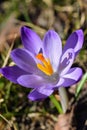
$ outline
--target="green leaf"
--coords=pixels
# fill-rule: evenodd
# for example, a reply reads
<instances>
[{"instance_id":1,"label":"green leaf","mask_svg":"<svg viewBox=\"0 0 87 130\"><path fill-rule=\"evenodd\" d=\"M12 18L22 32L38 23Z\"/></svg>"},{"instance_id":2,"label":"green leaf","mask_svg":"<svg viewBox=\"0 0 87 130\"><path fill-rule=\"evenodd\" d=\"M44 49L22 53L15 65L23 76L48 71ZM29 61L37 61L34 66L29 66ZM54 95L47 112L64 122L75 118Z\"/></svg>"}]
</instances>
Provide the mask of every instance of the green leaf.
<instances>
[{"instance_id":1,"label":"green leaf","mask_svg":"<svg viewBox=\"0 0 87 130\"><path fill-rule=\"evenodd\" d=\"M81 81L80 82L79 86L77 87L75 96L77 99L79 95L83 87L83 86L87 79L87 72L86 72L83 77Z\"/></svg>"}]
</instances>

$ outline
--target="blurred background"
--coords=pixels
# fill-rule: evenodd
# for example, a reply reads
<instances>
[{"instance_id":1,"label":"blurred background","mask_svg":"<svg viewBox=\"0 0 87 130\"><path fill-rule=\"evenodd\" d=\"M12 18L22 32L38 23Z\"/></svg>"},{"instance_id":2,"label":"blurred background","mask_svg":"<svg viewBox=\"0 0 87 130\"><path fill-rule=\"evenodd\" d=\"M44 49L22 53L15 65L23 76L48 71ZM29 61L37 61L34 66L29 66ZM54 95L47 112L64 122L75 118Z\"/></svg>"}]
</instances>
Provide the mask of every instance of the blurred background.
<instances>
[{"instance_id":1,"label":"blurred background","mask_svg":"<svg viewBox=\"0 0 87 130\"><path fill-rule=\"evenodd\" d=\"M31 28L39 34L42 39L46 31L50 29L54 29L60 36L62 40L63 45L64 45L66 40L71 33L76 30L81 28L84 32L85 39L84 40L84 44L82 49L80 53L77 57L73 65L77 65L83 68L83 72L87 72L87 0L0 0L0 67L9 66L7 65L12 65L13 63L10 58L10 53L12 49L22 46L20 38L20 27L24 25L25 25ZM54 128L54 124L56 123L58 114L57 110L54 105L50 100L48 97L45 101L37 102L33 102L27 99L27 94L28 94L30 90L14 84L7 80L3 77L1 75L0 82L0 114L4 116L0 118L0 130L53 130ZM8 126L12 124L12 127Z\"/></svg>"}]
</instances>

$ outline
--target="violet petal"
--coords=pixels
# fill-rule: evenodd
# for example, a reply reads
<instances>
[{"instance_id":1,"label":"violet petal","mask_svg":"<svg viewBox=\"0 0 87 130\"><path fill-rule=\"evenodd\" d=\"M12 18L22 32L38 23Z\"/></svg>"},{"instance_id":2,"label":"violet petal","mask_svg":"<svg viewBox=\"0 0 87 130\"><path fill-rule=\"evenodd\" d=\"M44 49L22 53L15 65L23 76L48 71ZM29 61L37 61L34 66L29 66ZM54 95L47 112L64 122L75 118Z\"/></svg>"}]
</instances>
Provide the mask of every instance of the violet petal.
<instances>
[{"instance_id":1,"label":"violet petal","mask_svg":"<svg viewBox=\"0 0 87 130\"><path fill-rule=\"evenodd\" d=\"M31 53L35 54L36 55L39 51L41 47L42 49L42 42L39 36L32 30L24 26L24 27L21 28L21 36L22 42L25 48L29 50Z\"/></svg>"},{"instance_id":2,"label":"violet petal","mask_svg":"<svg viewBox=\"0 0 87 130\"><path fill-rule=\"evenodd\" d=\"M11 66L9 67L5 67L0 69L0 73L2 73L5 77L6 78L11 81L15 83L19 83L17 82L17 78L21 76L22 75L28 74L28 73L16 66Z\"/></svg>"},{"instance_id":3,"label":"violet petal","mask_svg":"<svg viewBox=\"0 0 87 130\"><path fill-rule=\"evenodd\" d=\"M52 94L54 90L52 88L52 84L47 84L43 86L42 86L37 89L38 93L39 91L40 93L48 96ZM49 87L48 88L48 86L49 86Z\"/></svg>"},{"instance_id":4,"label":"violet petal","mask_svg":"<svg viewBox=\"0 0 87 130\"><path fill-rule=\"evenodd\" d=\"M82 69L81 69L77 67L73 68L72 68L68 71L69 72L62 77L63 79L64 77L64 83L61 85L65 87L67 86L70 86L74 84L80 80L82 76Z\"/></svg>"},{"instance_id":5,"label":"violet petal","mask_svg":"<svg viewBox=\"0 0 87 130\"><path fill-rule=\"evenodd\" d=\"M30 54L27 50L23 49L16 49L11 52L11 57L16 64L18 66L25 71L30 72L28 73L33 73L37 72L37 68L36 63L33 56L32 57L31 52Z\"/></svg>"},{"instance_id":6,"label":"violet petal","mask_svg":"<svg viewBox=\"0 0 87 130\"><path fill-rule=\"evenodd\" d=\"M53 90L47 89L42 86L40 88L36 89L33 90L33 92L32 90L28 96L29 99L33 101L36 100L40 100L46 98L52 94L53 92Z\"/></svg>"},{"instance_id":7,"label":"violet petal","mask_svg":"<svg viewBox=\"0 0 87 130\"><path fill-rule=\"evenodd\" d=\"M62 56L60 62L59 68L59 72L60 76L61 76L68 72L68 71L72 65L74 60L75 54L73 49L68 49Z\"/></svg>"},{"instance_id":8,"label":"violet petal","mask_svg":"<svg viewBox=\"0 0 87 130\"><path fill-rule=\"evenodd\" d=\"M36 90L35 89L33 90L29 93L28 98L33 101L37 100L41 100L47 98L47 96L40 93Z\"/></svg>"},{"instance_id":9,"label":"violet petal","mask_svg":"<svg viewBox=\"0 0 87 130\"><path fill-rule=\"evenodd\" d=\"M82 47L84 39L84 35L82 30L80 30L82 29L78 30L72 33L69 37L64 47L63 51L64 53L67 49L72 48L74 49L75 55L77 55Z\"/></svg>"},{"instance_id":10,"label":"violet petal","mask_svg":"<svg viewBox=\"0 0 87 130\"><path fill-rule=\"evenodd\" d=\"M25 87L30 88L37 88L45 84L45 82L43 78L37 75L32 75L34 74L30 75L24 75L20 76L17 80L19 84Z\"/></svg>"},{"instance_id":11,"label":"violet petal","mask_svg":"<svg viewBox=\"0 0 87 130\"><path fill-rule=\"evenodd\" d=\"M61 40L59 36L55 31L51 30L47 32L44 38L44 43L43 43L45 54L46 52L46 55L50 60L54 70L57 70L59 63L60 58L62 53L62 47Z\"/></svg>"}]
</instances>

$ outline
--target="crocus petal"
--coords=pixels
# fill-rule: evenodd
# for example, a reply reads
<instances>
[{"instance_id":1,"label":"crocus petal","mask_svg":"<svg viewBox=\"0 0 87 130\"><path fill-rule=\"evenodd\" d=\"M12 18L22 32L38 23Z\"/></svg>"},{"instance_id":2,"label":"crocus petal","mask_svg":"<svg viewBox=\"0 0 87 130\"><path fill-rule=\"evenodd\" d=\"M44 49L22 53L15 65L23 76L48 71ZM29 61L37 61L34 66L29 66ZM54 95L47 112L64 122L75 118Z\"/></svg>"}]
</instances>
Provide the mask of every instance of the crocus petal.
<instances>
[{"instance_id":1,"label":"crocus petal","mask_svg":"<svg viewBox=\"0 0 87 130\"><path fill-rule=\"evenodd\" d=\"M72 68L68 71L69 72L62 77L64 80L64 81L62 85L62 86L66 86L64 87L69 86L70 86L77 82L81 79L82 75L82 69L81 69L77 67L73 68Z\"/></svg>"},{"instance_id":2,"label":"crocus petal","mask_svg":"<svg viewBox=\"0 0 87 130\"><path fill-rule=\"evenodd\" d=\"M84 39L84 35L82 30L80 30L82 29L78 30L72 33L68 39L64 47L63 51L64 53L67 49L71 48L75 49L74 50L76 56L82 47Z\"/></svg>"},{"instance_id":3,"label":"crocus petal","mask_svg":"<svg viewBox=\"0 0 87 130\"><path fill-rule=\"evenodd\" d=\"M22 69L30 73L33 73L37 71L37 68L36 63L33 56L32 57L31 52L30 54L27 50L23 49L16 49L11 52L11 57L16 64L18 66Z\"/></svg>"},{"instance_id":4,"label":"crocus petal","mask_svg":"<svg viewBox=\"0 0 87 130\"><path fill-rule=\"evenodd\" d=\"M25 87L30 88L37 88L45 84L45 82L43 78L37 75L23 75L19 77L18 80L17 80L19 84Z\"/></svg>"},{"instance_id":5,"label":"crocus petal","mask_svg":"<svg viewBox=\"0 0 87 130\"><path fill-rule=\"evenodd\" d=\"M54 71L56 70L59 64L60 57L62 53L62 47L61 40L59 36L55 31L51 30L47 32L44 38L44 43L43 43L45 54L46 52L46 55L50 60L53 67Z\"/></svg>"},{"instance_id":6,"label":"crocus petal","mask_svg":"<svg viewBox=\"0 0 87 130\"><path fill-rule=\"evenodd\" d=\"M52 84L47 84L43 86L42 86L37 89L38 92L44 95L48 96L52 94L54 90L52 90L52 86L51 88ZM48 88L48 86L49 86L49 87Z\"/></svg>"},{"instance_id":7,"label":"crocus petal","mask_svg":"<svg viewBox=\"0 0 87 130\"><path fill-rule=\"evenodd\" d=\"M59 78L58 82L55 87L56 88L57 86L57 89L60 85L61 87L64 82L64 79L63 78Z\"/></svg>"},{"instance_id":8,"label":"crocus petal","mask_svg":"<svg viewBox=\"0 0 87 130\"><path fill-rule=\"evenodd\" d=\"M28 98L33 101L37 100L41 100L45 98L47 98L47 96L40 93L36 90L33 90L29 93Z\"/></svg>"},{"instance_id":9,"label":"crocus petal","mask_svg":"<svg viewBox=\"0 0 87 130\"><path fill-rule=\"evenodd\" d=\"M62 55L59 67L59 72L60 76L61 76L68 72L68 71L73 63L75 55L74 50L73 49L69 49Z\"/></svg>"},{"instance_id":10,"label":"crocus petal","mask_svg":"<svg viewBox=\"0 0 87 130\"><path fill-rule=\"evenodd\" d=\"M40 100L46 98L52 94L53 92L53 90L46 89L44 88L43 90L43 86L41 87L37 90L38 89L34 89L33 92L32 90L28 96L29 99L33 101L38 100ZM39 90L39 91L38 92L38 90Z\"/></svg>"},{"instance_id":11,"label":"crocus petal","mask_svg":"<svg viewBox=\"0 0 87 130\"><path fill-rule=\"evenodd\" d=\"M24 47L30 51L32 53L36 55L40 50L41 47L42 49L42 42L39 36L32 30L24 26L24 27L21 28L21 37Z\"/></svg>"},{"instance_id":12,"label":"crocus petal","mask_svg":"<svg viewBox=\"0 0 87 130\"><path fill-rule=\"evenodd\" d=\"M26 74L28 73L16 66L12 66L10 67L5 67L0 69L0 73L2 73L5 77L6 78L11 81L15 83L17 83L17 78L22 75Z\"/></svg>"}]
</instances>

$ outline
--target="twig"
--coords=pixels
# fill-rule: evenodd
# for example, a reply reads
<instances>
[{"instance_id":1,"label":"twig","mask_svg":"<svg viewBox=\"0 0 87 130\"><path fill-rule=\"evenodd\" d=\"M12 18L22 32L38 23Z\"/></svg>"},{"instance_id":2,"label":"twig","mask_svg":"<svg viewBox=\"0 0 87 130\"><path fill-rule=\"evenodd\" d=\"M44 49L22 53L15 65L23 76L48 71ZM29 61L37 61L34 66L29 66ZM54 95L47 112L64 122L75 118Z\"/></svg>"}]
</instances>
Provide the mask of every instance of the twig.
<instances>
[{"instance_id":1,"label":"twig","mask_svg":"<svg viewBox=\"0 0 87 130\"><path fill-rule=\"evenodd\" d=\"M4 62L2 66L3 67L5 67L7 63L12 49L14 45L14 41L17 35L15 33L14 39L11 45L11 47L10 47L6 57Z\"/></svg>"},{"instance_id":2,"label":"twig","mask_svg":"<svg viewBox=\"0 0 87 130\"><path fill-rule=\"evenodd\" d=\"M4 116L0 114L0 117L10 126L8 127L12 127L12 125Z\"/></svg>"}]
</instances>

